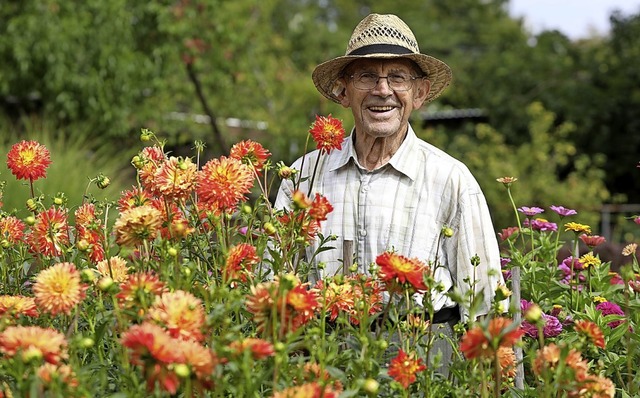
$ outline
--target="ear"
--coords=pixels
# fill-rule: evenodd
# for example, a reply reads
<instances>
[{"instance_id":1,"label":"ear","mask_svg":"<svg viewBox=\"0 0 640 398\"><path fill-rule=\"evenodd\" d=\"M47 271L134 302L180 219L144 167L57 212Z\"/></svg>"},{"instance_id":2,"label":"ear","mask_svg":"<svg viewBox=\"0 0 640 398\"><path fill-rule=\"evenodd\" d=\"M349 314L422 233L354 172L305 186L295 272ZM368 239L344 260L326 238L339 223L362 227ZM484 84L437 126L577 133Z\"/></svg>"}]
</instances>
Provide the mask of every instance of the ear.
<instances>
[{"instance_id":1,"label":"ear","mask_svg":"<svg viewBox=\"0 0 640 398\"><path fill-rule=\"evenodd\" d=\"M348 108L349 106L349 102L348 98L346 94L346 82L344 78L339 78L334 84L332 91L332 93L339 102L343 107Z\"/></svg>"},{"instance_id":2,"label":"ear","mask_svg":"<svg viewBox=\"0 0 640 398\"><path fill-rule=\"evenodd\" d=\"M430 91L431 83L427 78L423 78L415 83L414 87L415 89L413 95L413 109L419 109L424 103Z\"/></svg>"}]
</instances>

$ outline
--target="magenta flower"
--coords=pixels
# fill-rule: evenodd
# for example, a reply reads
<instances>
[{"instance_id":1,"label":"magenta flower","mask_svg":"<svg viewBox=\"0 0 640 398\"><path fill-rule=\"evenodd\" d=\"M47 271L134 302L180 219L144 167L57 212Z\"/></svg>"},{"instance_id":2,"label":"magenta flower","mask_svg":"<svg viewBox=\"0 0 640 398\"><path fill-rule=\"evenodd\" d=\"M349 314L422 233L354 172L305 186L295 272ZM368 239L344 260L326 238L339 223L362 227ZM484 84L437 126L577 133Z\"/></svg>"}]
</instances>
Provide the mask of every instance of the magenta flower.
<instances>
[{"instance_id":1,"label":"magenta flower","mask_svg":"<svg viewBox=\"0 0 640 398\"><path fill-rule=\"evenodd\" d=\"M636 216L634 219L634 222L639 225L640 225L640 216Z\"/></svg>"},{"instance_id":2,"label":"magenta flower","mask_svg":"<svg viewBox=\"0 0 640 398\"><path fill-rule=\"evenodd\" d=\"M504 267L508 265L511 261L511 259L509 258L501 257L500 262L501 260L501 264L503 277L505 280L510 280L511 276L511 270L508 269L504 269Z\"/></svg>"},{"instance_id":3,"label":"magenta flower","mask_svg":"<svg viewBox=\"0 0 640 398\"><path fill-rule=\"evenodd\" d=\"M550 208L552 210L562 217L570 216L572 215L576 215L577 211L572 209L568 209L563 206L559 206L551 205Z\"/></svg>"},{"instance_id":4,"label":"magenta flower","mask_svg":"<svg viewBox=\"0 0 640 398\"><path fill-rule=\"evenodd\" d=\"M563 330L562 323L554 316L543 313L541 318L544 323L543 330L543 334L545 338L558 336ZM532 324L525 320L523 320L521 326L525 332L525 334L535 339L538 335L538 330L536 325ZM522 313L526 313L527 309L533 304L526 300L521 300L521 309Z\"/></svg>"},{"instance_id":5,"label":"magenta flower","mask_svg":"<svg viewBox=\"0 0 640 398\"><path fill-rule=\"evenodd\" d=\"M581 270L585 269L585 265L581 262L579 258L575 258L572 256L568 256L570 257L565 258L562 263L563 264L570 270L573 268L574 272L576 270Z\"/></svg>"},{"instance_id":6,"label":"magenta flower","mask_svg":"<svg viewBox=\"0 0 640 398\"><path fill-rule=\"evenodd\" d=\"M544 212L544 209L537 207L530 207L524 206L517 209L525 215L530 217L541 213Z\"/></svg>"},{"instance_id":7,"label":"magenta flower","mask_svg":"<svg viewBox=\"0 0 640 398\"><path fill-rule=\"evenodd\" d=\"M620 307L620 306L615 303L606 301L608 302L603 302L596 305L596 310L599 310L604 316L609 315L618 315L623 316L625 315L624 311ZM608 323L609 328L614 328L624 322L624 320L613 321Z\"/></svg>"},{"instance_id":8,"label":"magenta flower","mask_svg":"<svg viewBox=\"0 0 640 398\"><path fill-rule=\"evenodd\" d=\"M553 231L557 231L557 224L540 218L532 219L530 223L528 218L523 222L523 226L528 227L530 226L533 230L544 232Z\"/></svg>"}]
</instances>

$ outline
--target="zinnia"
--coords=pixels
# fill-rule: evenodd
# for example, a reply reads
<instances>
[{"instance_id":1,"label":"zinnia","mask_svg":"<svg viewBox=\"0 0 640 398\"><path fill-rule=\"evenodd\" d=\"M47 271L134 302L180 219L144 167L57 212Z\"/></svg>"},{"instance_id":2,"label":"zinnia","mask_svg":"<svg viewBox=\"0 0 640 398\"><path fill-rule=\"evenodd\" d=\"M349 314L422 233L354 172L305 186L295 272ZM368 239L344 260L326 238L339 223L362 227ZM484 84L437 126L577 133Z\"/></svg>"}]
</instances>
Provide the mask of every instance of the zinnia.
<instances>
[{"instance_id":1,"label":"zinnia","mask_svg":"<svg viewBox=\"0 0 640 398\"><path fill-rule=\"evenodd\" d=\"M623 316L625 315L624 311L620 307L620 306L612 302L606 301L600 303L596 305L596 310L600 311L604 316L609 315L616 315ZM610 328L614 328L618 326L624 322L624 320L618 320L607 323Z\"/></svg>"},{"instance_id":2,"label":"zinnia","mask_svg":"<svg viewBox=\"0 0 640 398\"><path fill-rule=\"evenodd\" d=\"M81 282L81 278L80 274L73 263L64 262L58 263L48 268L43 270L37 275L33 289L36 303L40 309L55 316L60 313L70 314L71 310L84 299L86 287Z\"/></svg>"},{"instance_id":3,"label":"zinnia","mask_svg":"<svg viewBox=\"0 0 640 398\"><path fill-rule=\"evenodd\" d=\"M14 144L7 155L7 166L15 177L20 180L25 180L34 181L38 179L46 177L46 170L51 163L50 154L47 148L35 141L24 141Z\"/></svg>"},{"instance_id":4,"label":"zinnia","mask_svg":"<svg viewBox=\"0 0 640 398\"><path fill-rule=\"evenodd\" d=\"M345 132L342 123L339 119L333 118L330 114L326 117L316 115L316 118L309 131L321 153L329 153L335 149L340 151Z\"/></svg>"},{"instance_id":5,"label":"zinnia","mask_svg":"<svg viewBox=\"0 0 640 398\"><path fill-rule=\"evenodd\" d=\"M0 335L0 351L8 357L13 357L20 354L23 360L27 361L31 359L40 357L46 362L56 365L68 357L67 350L67 342L63 334L53 329L36 326L8 326Z\"/></svg>"}]
</instances>

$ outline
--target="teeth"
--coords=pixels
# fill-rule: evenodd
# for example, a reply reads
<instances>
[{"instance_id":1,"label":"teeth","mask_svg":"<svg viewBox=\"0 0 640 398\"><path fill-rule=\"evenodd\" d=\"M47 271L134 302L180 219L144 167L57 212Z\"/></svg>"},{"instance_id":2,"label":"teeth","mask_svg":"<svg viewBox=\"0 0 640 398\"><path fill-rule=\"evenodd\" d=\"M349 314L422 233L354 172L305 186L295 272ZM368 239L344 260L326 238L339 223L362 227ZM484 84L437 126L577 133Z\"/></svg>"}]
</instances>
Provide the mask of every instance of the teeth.
<instances>
[{"instance_id":1,"label":"teeth","mask_svg":"<svg viewBox=\"0 0 640 398\"><path fill-rule=\"evenodd\" d=\"M370 107L370 110L375 111L389 111L393 109L393 107L389 106L373 106L375 107Z\"/></svg>"}]
</instances>

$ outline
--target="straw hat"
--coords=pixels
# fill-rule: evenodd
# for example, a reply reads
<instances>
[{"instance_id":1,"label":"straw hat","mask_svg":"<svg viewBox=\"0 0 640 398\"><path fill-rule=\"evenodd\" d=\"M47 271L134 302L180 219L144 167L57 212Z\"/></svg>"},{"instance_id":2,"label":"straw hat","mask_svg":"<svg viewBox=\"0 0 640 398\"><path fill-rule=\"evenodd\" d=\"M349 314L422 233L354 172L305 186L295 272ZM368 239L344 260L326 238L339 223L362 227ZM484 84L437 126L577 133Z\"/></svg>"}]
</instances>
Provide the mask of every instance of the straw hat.
<instances>
[{"instance_id":1,"label":"straw hat","mask_svg":"<svg viewBox=\"0 0 640 398\"><path fill-rule=\"evenodd\" d=\"M342 70L352 61L363 58L379 58L383 59L406 58L415 62L429 79L432 86L425 102L431 101L440 95L449 84L452 78L451 71L448 65L436 58L421 53L414 35L410 28L397 16L390 14L385 15L371 14L366 17L356 26L348 43L345 55L325 62L317 66L313 71L312 78L317 89L326 97L339 104L337 96L339 87L335 83L341 76Z\"/></svg>"}]
</instances>

